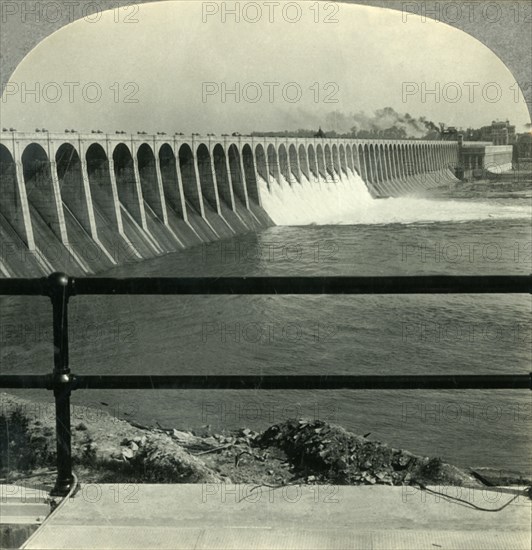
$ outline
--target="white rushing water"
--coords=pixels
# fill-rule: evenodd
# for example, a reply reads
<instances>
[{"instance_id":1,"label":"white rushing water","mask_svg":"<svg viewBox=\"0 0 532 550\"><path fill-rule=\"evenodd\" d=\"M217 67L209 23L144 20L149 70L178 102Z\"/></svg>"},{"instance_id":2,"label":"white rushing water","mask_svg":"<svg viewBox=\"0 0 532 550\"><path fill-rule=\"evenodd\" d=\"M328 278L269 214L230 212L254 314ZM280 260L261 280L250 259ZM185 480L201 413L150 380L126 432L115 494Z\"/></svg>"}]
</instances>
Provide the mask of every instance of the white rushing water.
<instances>
[{"instance_id":1,"label":"white rushing water","mask_svg":"<svg viewBox=\"0 0 532 550\"><path fill-rule=\"evenodd\" d=\"M274 178L270 178L270 190L264 179L258 178L263 207L277 225L342 225L406 223L480 220L489 218L500 219L518 219L531 217L531 209L522 205L510 206L485 202L416 198L411 196L397 198L373 199L362 179L357 175L350 174L348 179L341 181L328 183L311 181L302 176L302 183L295 181L291 185L281 176L281 186Z\"/></svg>"}]
</instances>

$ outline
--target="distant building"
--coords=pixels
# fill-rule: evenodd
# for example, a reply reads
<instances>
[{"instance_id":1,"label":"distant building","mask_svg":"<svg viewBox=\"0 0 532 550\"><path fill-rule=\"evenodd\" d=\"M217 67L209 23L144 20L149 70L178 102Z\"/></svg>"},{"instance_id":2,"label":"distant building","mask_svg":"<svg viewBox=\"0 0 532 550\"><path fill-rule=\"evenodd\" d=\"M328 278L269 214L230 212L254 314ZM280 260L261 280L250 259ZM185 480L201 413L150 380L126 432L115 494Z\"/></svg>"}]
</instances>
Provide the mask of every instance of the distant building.
<instances>
[{"instance_id":1,"label":"distant building","mask_svg":"<svg viewBox=\"0 0 532 550\"><path fill-rule=\"evenodd\" d=\"M516 133L516 127L510 124L508 120L503 122L494 120L490 126L485 126L480 129L480 136L478 136L478 141L490 142L494 145L513 145L516 141L517 138Z\"/></svg>"}]
</instances>

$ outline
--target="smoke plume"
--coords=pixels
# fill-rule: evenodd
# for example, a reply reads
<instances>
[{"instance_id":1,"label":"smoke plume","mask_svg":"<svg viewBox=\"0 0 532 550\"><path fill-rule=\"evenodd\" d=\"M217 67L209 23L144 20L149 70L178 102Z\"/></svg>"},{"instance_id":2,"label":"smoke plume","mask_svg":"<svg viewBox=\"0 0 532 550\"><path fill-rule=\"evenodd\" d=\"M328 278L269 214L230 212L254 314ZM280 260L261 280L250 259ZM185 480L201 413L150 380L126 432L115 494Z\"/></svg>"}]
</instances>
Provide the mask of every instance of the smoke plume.
<instances>
[{"instance_id":1,"label":"smoke plume","mask_svg":"<svg viewBox=\"0 0 532 550\"><path fill-rule=\"evenodd\" d=\"M435 139L439 137L440 133L438 126L424 117L416 118L407 113L402 115L390 107L376 110L371 117L362 112L348 114L337 111L328 114L323 125L324 131L360 138L380 138L403 139L409 138L426 139Z\"/></svg>"}]
</instances>

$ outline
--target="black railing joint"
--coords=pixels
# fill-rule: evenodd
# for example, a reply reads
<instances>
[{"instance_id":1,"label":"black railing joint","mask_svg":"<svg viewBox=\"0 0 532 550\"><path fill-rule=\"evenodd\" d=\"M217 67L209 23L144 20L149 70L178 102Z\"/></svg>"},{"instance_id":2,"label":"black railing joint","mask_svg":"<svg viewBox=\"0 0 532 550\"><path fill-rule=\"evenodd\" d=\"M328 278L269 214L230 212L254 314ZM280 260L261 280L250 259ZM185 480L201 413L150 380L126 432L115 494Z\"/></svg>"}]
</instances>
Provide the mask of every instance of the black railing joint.
<instances>
[{"instance_id":1,"label":"black railing joint","mask_svg":"<svg viewBox=\"0 0 532 550\"><path fill-rule=\"evenodd\" d=\"M67 302L71 296L75 296L75 280L64 273L59 272L55 272L45 279L44 278L45 283L43 286L43 293L51 298L52 302L55 300L63 300Z\"/></svg>"},{"instance_id":2,"label":"black railing joint","mask_svg":"<svg viewBox=\"0 0 532 550\"><path fill-rule=\"evenodd\" d=\"M54 372L51 376L51 380L50 389L62 393L68 392L69 393L75 389L76 389L75 384L76 380L74 375L69 372Z\"/></svg>"}]
</instances>

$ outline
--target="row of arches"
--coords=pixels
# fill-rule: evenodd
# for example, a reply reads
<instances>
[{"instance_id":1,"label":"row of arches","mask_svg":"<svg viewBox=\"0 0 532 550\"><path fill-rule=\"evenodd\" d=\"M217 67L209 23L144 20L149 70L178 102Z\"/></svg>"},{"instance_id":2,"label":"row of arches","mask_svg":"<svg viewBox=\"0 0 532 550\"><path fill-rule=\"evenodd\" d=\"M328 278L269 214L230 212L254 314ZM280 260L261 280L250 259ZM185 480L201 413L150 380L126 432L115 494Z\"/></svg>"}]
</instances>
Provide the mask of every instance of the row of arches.
<instances>
[{"instance_id":1,"label":"row of arches","mask_svg":"<svg viewBox=\"0 0 532 550\"><path fill-rule=\"evenodd\" d=\"M27 244L34 241L37 246L45 247L51 234L65 244L74 236L97 239L104 219L110 231L122 233L127 220L136 225L138 231L150 232L150 220L159 220L164 226L176 218L186 223L193 216L206 220L214 213L222 217L229 211L259 211L261 203L260 178L269 190L275 185L298 185L305 180L334 182L356 172L368 184L379 191L379 184L389 181L391 185L418 174L438 170L457 161L458 148L452 143L391 143L357 142L335 143L304 140L300 142L221 144L160 143L156 145L146 142L134 146L130 143L105 141L88 143L82 152L71 142L62 143L51 157L40 143L32 142L14 156L5 145L0 144L0 213Z\"/></svg>"},{"instance_id":2,"label":"row of arches","mask_svg":"<svg viewBox=\"0 0 532 550\"><path fill-rule=\"evenodd\" d=\"M366 183L375 185L393 180L397 181L424 173L441 170L455 166L457 162L458 150L455 144L450 143L426 144L409 143L401 144L356 144L318 145L291 144L287 146L281 144L277 147L270 143L265 150L261 144L256 145L256 155L257 173L269 184L270 177L281 183L280 175L287 183L301 182L303 176L308 180L318 180L333 181L348 175L349 171L359 174Z\"/></svg>"},{"instance_id":3,"label":"row of arches","mask_svg":"<svg viewBox=\"0 0 532 550\"><path fill-rule=\"evenodd\" d=\"M405 143L401 144L313 144L257 144L253 150L251 144L244 144L241 154L235 143L229 146L227 153L220 143L211 150L202 142L194 152L186 142L180 146L176 156L170 144L163 144L156 155L149 143L142 143L136 152L139 176L146 201L162 216L163 204L155 186L151 185L158 177L157 162L164 173L163 180L178 180L177 175L163 169L178 160L185 201L200 213L207 202L215 211L220 197L231 207L235 197L247 206L250 198L260 204L256 173L269 184L270 177L281 183L281 175L287 183L301 182L302 177L331 180L344 177L348 171L357 172L368 183L377 183L441 169L456 162L457 148L454 143L436 144ZM126 143L118 143L112 153L116 176L121 182L119 193L134 212L138 210L135 186L134 154ZM73 173L80 173L80 157L72 144L62 144L55 155L59 178L71 182ZM87 148L86 159L90 176L95 166L101 172L106 166L107 153L100 143L94 143ZM46 163L46 152L37 144L31 144L23 151L23 157L31 157L33 163ZM177 211L183 213L183 205L178 205ZM70 185L67 189L76 190L76 185ZM169 188L169 196L175 195Z\"/></svg>"},{"instance_id":4,"label":"row of arches","mask_svg":"<svg viewBox=\"0 0 532 550\"><path fill-rule=\"evenodd\" d=\"M87 234L94 234L96 230L94 211L101 211L117 230L122 230L121 215L125 209L140 227L146 228L146 211L151 211L161 220L168 218L168 207L184 220L193 213L204 217L206 209L220 214L220 200L231 210L260 202L253 153L250 146L244 146L241 153L235 144L226 151L220 144L214 147L212 154L205 144L200 144L195 151L186 143L181 145L177 151L169 144L162 144L156 154L149 143L142 143L134 153L126 143L118 143L109 155L101 143L90 143L82 157L71 143L62 143L51 160L40 143L30 143L21 152L19 162L21 167L22 185L17 182L16 161L9 149L0 143L0 168L2 176L0 208L19 234L28 242L28 220L24 222L21 203L25 200L31 213L30 220L36 213L57 238L64 241L68 238L65 217L71 214ZM49 235L37 231L36 240L46 241Z\"/></svg>"}]
</instances>

